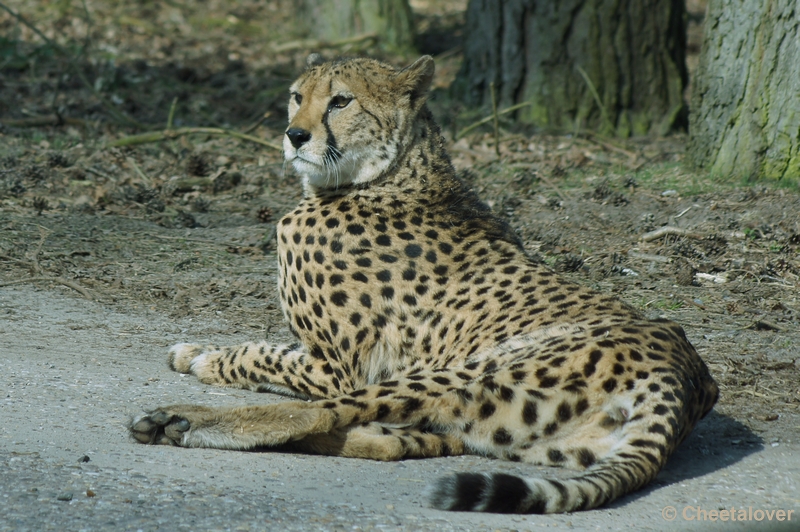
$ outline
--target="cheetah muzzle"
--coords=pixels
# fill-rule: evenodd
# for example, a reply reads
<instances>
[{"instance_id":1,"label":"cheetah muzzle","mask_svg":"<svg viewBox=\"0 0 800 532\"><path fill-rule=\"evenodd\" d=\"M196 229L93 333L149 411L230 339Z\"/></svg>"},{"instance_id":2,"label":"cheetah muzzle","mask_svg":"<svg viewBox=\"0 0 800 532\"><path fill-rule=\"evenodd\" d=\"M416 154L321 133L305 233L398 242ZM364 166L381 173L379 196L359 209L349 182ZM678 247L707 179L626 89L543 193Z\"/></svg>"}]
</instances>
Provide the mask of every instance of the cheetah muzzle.
<instances>
[{"instance_id":1,"label":"cheetah muzzle","mask_svg":"<svg viewBox=\"0 0 800 532\"><path fill-rule=\"evenodd\" d=\"M227 449L252 449L267 446L293 451L384 460L476 453L514 461L570 467L581 471L562 481L497 474L464 473L438 480L431 488L430 503L440 509L528 513L569 512L597 507L651 482L676 448L717 401L718 388L680 326L666 320L649 321L613 297L564 280L527 256L514 232L500 220L456 177L439 130L425 104L435 66L427 55L401 71L369 58L319 62L316 56L290 90L289 123L284 140L285 158L303 178L304 200L278 223L279 292L286 321L299 342L292 345L249 343L231 347L178 344L169 356L171 369L196 375L203 383L279 393L305 400L253 407L211 408L188 405L166 406L138 416L129 424L132 437L143 443Z\"/></svg>"}]
</instances>

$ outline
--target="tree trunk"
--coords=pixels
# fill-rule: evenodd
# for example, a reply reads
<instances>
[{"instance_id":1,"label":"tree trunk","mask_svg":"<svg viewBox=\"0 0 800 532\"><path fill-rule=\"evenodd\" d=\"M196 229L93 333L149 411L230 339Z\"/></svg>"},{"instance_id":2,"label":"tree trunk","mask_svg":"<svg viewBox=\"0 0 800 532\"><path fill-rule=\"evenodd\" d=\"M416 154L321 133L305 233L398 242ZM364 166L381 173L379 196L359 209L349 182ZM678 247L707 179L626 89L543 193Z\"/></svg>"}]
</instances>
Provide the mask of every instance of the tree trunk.
<instances>
[{"instance_id":1,"label":"tree trunk","mask_svg":"<svg viewBox=\"0 0 800 532\"><path fill-rule=\"evenodd\" d=\"M369 33L377 33L381 43L387 45L390 49L401 50L411 48L414 36L412 14L408 0L301 0L298 4L299 20L306 25L309 36L319 40L332 41Z\"/></svg>"},{"instance_id":2,"label":"tree trunk","mask_svg":"<svg viewBox=\"0 0 800 532\"><path fill-rule=\"evenodd\" d=\"M547 130L568 131L585 128L606 134L621 136L652 134L663 135L676 128L685 127L687 113L682 91L686 86L684 0L470 0L466 16L465 60L454 87L455 94L470 105L487 105L490 101L490 84L495 83L500 107L529 102L517 115L520 120Z\"/></svg>"},{"instance_id":3,"label":"tree trunk","mask_svg":"<svg viewBox=\"0 0 800 532\"><path fill-rule=\"evenodd\" d=\"M709 0L697 78L693 87L689 155L697 165L707 168L715 175L755 178L798 178L800 174L800 10L796 0Z\"/></svg>"}]
</instances>

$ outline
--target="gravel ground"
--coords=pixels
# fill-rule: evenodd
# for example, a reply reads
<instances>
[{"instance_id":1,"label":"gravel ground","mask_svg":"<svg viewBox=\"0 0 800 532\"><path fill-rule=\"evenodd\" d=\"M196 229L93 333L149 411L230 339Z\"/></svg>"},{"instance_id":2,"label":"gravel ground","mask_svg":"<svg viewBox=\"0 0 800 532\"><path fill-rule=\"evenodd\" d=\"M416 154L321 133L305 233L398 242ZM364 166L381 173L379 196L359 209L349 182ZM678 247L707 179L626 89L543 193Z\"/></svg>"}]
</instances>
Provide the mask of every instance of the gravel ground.
<instances>
[{"instance_id":1,"label":"gravel ground","mask_svg":"<svg viewBox=\"0 0 800 532\"><path fill-rule=\"evenodd\" d=\"M522 530L555 529L648 530L685 529L796 530L800 511L797 482L800 477L800 446L797 440L765 441L728 414L716 412L706 418L651 487L600 510L558 516L507 516L438 512L425 507L422 492L429 480L452 471L494 470L563 476L564 471L465 457L386 463L316 456L152 447L135 444L126 435L125 422L139 410L162 403L247 404L281 400L271 395L208 387L166 369L165 346L183 339L236 342L235 324L192 318L171 318L155 311L132 309L126 313L55 290L16 287L0 289L0 373L2 377L2 425L0 429L0 530ZM682 516L695 517L697 507L707 511L733 507L757 510L795 510L792 521L741 521L733 522L687 521ZM662 508L673 505L679 513L674 522L663 519Z\"/></svg>"}]
</instances>

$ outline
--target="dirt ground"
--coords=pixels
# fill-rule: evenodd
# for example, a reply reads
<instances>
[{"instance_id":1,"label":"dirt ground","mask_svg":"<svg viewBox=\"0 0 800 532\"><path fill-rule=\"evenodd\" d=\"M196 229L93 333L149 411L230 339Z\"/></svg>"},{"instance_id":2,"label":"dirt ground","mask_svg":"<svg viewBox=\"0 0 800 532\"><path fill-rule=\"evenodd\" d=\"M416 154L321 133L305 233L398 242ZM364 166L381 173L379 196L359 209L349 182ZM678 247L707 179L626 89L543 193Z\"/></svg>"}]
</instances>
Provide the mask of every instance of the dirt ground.
<instances>
[{"instance_id":1,"label":"dirt ground","mask_svg":"<svg viewBox=\"0 0 800 532\"><path fill-rule=\"evenodd\" d=\"M307 49L291 31L289 2L186 3L87 3L88 19L80 2L17 2L7 4L22 11L54 44L47 44L8 14L0 14L0 299L0 364L19 373L27 356L19 337L116 348L107 335L112 328L121 344L146 330L148 340L131 350L143 358L142 369L133 362L128 375L157 383L178 382L188 397L212 392L169 372L162 358L168 341L287 339L276 292L274 223L300 199L299 181L274 148L223 133L233 129L280 146L284 120L286 87L300 70ZM604 139L588 133L543 136L502 121L498 157L491 132L479 128L460 139L457 132L483 115L450 101L445 90L458 68L463 2L416 2L420 50L437 55L437 87L431 103L449 140L455 166L486 201L516 228L530 251L571 279L611 292L650 315L667 317L681 323L720 384L722 396L713 416L677 457L711 475L748 456L773 456L761 466L753 462L745 482L779 473L782 458L768 454L800 447L800 194L797 183L734 183L710 177L684 164L685 135L659 139ZM119 113L162 130L171 119L172 128L215 127L223 134L164 135L161 141L134 144L130 136L143 130L120 123ZM145 405L131 390L110 424L114 442L125 441L123 419ZM403 65L414 56L388 56L369 42L322 50L327 55L369 53ZM66 305L76 308L69 319L51 315L41 324L54 329L37 333L34 323L47 311ZM60 377L71 380L85 353L62 349L61 357L74 357ZM516 528L514 521L462 521L465 528ZM659 478L667 485L702 475L675 469ZM800 509L796 496L763 500L768 507ZM754 485L727 500L745 506L761 493ZM256 395L233 391L225 400L258 401ZM131 326L102 324L111 315L119 321L130 315ZM693 13L689 44L698 39L698 17ZM6 439L0 439L3 455L19 451ZM15 379L8 378L8 398L14 397ZM315 467L326 468L326 459L310 458ZM448 461L437 461L434 470L449 470ZM788 469L797 472L797 452ZM414 528L413 521L391 526ZM350 467L339 459L336 471ZM66 322L71 332L58 337Z\"/></svg>"}]
</instances>

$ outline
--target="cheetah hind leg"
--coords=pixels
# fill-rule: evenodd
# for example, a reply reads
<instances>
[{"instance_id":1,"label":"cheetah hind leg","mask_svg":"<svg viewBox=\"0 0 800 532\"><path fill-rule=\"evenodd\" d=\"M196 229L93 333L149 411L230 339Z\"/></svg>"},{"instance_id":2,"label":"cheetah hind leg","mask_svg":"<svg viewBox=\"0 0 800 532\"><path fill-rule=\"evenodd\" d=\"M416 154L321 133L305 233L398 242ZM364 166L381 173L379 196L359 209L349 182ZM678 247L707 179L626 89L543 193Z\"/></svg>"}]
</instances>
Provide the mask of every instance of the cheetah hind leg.
<instances>
[{"instance_id":1,"label":"cheetah hind leg","mask_svg":"<svg viewBox=\"0 0 800 532\"><path fill-rule=\"evenodd\" d=\"M387 427L378 423L369 423L336 429L329 433L313 434L288 444L284 450L292 452L298 452L355 458L360 458L384 461L394 461L410 458L428 458L444 456L452 456L464 454L464 444L462 440L449 434L432 433L409 427L401 428Z\"/></svg>"}]
</instances>

